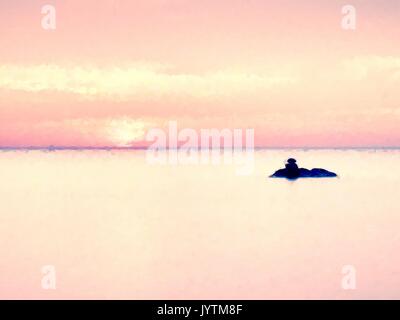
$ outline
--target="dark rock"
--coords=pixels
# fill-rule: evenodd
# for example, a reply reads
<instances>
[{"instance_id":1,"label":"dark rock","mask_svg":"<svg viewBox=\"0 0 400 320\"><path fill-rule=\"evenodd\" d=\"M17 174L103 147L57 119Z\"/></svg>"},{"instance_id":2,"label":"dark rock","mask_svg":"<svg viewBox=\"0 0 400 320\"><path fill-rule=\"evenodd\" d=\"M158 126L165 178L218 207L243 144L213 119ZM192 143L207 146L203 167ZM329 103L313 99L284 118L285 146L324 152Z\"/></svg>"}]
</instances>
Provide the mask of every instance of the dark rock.
<instances>
[{"instance_id":1,"label":"dark rock","mask_svg":"<svg viewBox=\"0 0 400 320\"><path fill-rule=\"evenodd\" d=\"M297 168L296 159L290 158L285 166L285 169L281 169L277 171L269 177L274 178L285 178L289 179L294 180L298 178L318 178L337 177L337 174L324 169L316 168L310 170L303 168Z\"/></svg>"}]
</instances>

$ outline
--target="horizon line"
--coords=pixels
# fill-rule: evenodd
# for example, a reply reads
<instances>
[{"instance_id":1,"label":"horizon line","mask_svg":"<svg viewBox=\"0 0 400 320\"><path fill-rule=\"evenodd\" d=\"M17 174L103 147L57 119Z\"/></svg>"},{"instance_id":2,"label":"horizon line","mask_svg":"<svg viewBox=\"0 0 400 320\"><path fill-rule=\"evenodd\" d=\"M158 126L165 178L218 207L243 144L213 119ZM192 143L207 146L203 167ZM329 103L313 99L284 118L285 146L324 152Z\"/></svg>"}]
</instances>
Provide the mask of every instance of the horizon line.
<instances>
[{"instance_id":1,"label":"horizon line","mask_svg":"<svg viewBox=\"0 0 400 320\"><path fill-rule=\"evenodd\" d=\"M1 151L13 150L52 151L73 151L96 150L146 150L150 147L142 146L131 146L127 147L109 146L0 146ZM266 146L255 146L254 149L257 150L294 150L298 149L309 150L355 150L360 149L360 150L383 149L400 149L400 146L278 146L274 147ZM190 148L192 147L181 148L165 148L162 150L180 150L182 149L186 150L190 149L207 150L213 150L219 148ZM221 146L222 151L225 146ZM247 149L244 145L242 149ZM161 150L161 148L157 150Z\"/></svg>"}]
</instances>

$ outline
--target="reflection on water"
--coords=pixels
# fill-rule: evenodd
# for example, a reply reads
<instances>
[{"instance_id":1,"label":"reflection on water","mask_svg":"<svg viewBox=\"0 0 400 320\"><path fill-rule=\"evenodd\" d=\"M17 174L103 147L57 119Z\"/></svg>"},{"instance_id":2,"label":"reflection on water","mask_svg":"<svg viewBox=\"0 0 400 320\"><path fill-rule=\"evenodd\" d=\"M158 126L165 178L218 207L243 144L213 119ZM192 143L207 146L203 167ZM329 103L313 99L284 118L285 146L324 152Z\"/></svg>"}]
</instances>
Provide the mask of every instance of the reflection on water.
<instances>
[{"instance_id":1,"label":"reflection on water","mask_svg":"<svg viewBox=\"0 0 400 320\"><path fill-rule=\"evenodd\" d=\"M255 172L248 176L237 176L233 166L194 165L178 166L147 165L143 151L92 151L20 152L14 151L0 152L0 298L47 298L218 299L322 298L400 298L400 263L397 252L400 245L400 171L399 167L400 151L334 150L286 151L266 150L255 153ZM267 178L291 156L296 157L299 165L307 168L321 167L339 173L338 179L310 179L294 181ZM357 273L356 290L344 291L341 286L343 265L354 265ZM41 284L43 265L55 265L57 278L56 290L42 290Z\"/></svg>"}]
</instances>

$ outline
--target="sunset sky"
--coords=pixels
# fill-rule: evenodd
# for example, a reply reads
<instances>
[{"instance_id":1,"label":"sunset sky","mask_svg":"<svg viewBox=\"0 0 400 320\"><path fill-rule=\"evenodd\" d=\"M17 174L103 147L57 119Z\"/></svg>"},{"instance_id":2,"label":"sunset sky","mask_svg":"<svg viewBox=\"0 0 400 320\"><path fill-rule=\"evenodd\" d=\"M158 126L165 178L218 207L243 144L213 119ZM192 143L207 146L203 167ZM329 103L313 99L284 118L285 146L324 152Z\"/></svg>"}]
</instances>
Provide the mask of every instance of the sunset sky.
<instances>
[{"instance_id":1,"label":"sunset sky","mask_svg":"<svg viewBox=\"0 0 400 320\"><path fill-rule=\"evenodd\" d=\"M167 126L168 121L177 121L180 128L255 128L256 146L275 147L337 147L400 146L400 0L350 0L346 2L333 0L136 0L29 0L0 1L0 147L47 146L122 146L141 145L148 128ZM354 31L341 29L342 6L352 4L357 9L357 25ZM43 30L41 9L44 4L55 5L57 30Z\"/></svg>"}]
</instances>

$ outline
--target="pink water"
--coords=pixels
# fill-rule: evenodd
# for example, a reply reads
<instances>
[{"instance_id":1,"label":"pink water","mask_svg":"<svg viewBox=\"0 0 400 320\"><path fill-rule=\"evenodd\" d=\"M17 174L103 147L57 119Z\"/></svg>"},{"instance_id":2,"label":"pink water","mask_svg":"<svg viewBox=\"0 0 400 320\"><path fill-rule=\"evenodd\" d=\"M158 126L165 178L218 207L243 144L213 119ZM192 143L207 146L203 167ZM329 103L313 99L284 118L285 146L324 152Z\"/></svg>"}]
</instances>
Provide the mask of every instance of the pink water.
<instances>
[{"instance_id":1,"label":"pink water","mask_svg":"<svg viewBox=\"0 0 400 320\"><path fill-rule=\"evenodd\" d=\"M146 162L143 151L86 151L28 152L16 151L0 152L0 298L45 299L269 299L339 299L400 298L400 259L398 254L400 246L400 151L344 150L266 150L255 153L255 172L248 176L238 176L231 165L151 166ZM323 167L339 173L339 179L307 179L294 182L266 178L290 156L295 156L303 167ZM53 265L56 271L56 290L46 290L41 287L42 276L41 269L43 265ZM356 271L356 290L344 290L341 286L343 265L353 265Z\"/></svg>"}]
</instances>

